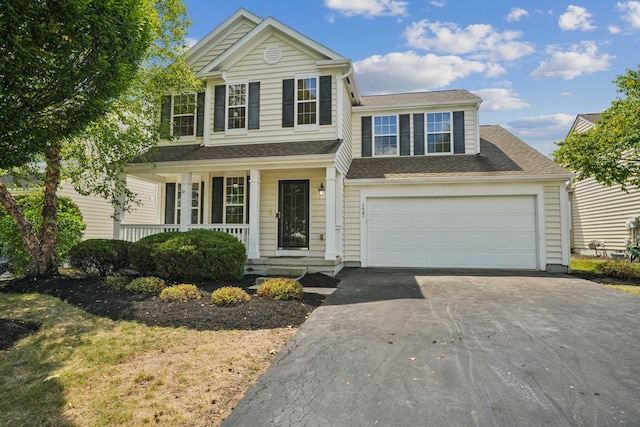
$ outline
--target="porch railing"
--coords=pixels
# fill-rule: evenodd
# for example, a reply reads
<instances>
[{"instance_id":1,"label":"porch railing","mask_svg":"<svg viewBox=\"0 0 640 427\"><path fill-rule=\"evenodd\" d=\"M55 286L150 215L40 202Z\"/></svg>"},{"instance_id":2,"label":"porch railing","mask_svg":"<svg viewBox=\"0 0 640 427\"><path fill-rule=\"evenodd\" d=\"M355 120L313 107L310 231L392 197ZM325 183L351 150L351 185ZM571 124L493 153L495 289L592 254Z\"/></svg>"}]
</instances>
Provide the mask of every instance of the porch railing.
<instances>
[{"instance_id":1,"label":"porch railing","mask_svg":"<svg viewBox=\"0 0 640 427\"><path fill-rule=\"evenodd\" d=\"M137 241L147 236L163 232L180 231L180 226L172 224L171 225L159 224L120 224L120 239L133 242ZM188 226L188 230L195 229L205 229L225 232L235 237L247 247L248 241L248 235L249 225L229 224L194 224Z\"/></svg>"}]
</instances>

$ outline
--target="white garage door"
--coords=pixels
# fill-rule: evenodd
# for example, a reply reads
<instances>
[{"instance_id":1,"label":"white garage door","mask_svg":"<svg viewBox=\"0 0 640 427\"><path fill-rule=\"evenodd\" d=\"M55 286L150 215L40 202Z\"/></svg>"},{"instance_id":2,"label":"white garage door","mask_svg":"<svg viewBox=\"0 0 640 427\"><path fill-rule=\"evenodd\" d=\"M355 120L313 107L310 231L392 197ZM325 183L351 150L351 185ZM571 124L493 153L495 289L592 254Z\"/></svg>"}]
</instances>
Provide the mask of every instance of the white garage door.
<instances>
[{"instance_id":1,"label":"white garage door","mask_svg":"<svg viewBox=\"0 0 640 427\"><path fill-rule=\"evenodd\" d=\"M367 264L371 266L420 267L501 268L537 269L537 241L535 204L533 196L510 196L506 197L382 198L367 198L366 227Z\"/></svg>"}]
</instances>

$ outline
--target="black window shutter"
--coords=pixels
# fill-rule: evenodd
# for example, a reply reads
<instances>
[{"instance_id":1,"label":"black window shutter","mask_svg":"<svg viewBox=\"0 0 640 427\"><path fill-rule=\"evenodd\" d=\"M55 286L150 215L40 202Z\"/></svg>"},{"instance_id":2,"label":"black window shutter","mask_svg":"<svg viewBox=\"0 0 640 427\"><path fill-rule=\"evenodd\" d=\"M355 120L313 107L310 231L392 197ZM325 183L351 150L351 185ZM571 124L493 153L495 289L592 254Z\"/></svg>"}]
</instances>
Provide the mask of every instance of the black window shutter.
<instances>
[{"instance_id":1,"label":"black window shutter","mask_svg":"<svg viewBox=\"0 0 640 427\"><path fill-rule=\"evenodd\" d=\"M248 90L248 129L259 129L260 125L260 82L250 82Z\"/></svg>"},{"instance_id":2,"label":"black window shutter","mask_svg":"<svg viewBox=\"0 0 640 427\"><path fill-rule=\"evenodd\" d=\"M205 93L200 91L197 95L196 131L196 137L203 137L204 125L204 121L205 99Z\"/></svg>"},{"instance_id":3,"label":"black window shutter","mask_svg":"<svg viewBox=\"0 0 640 427\"><path fill-rule=\"evenodd\" d=\"M165 224L175 224L175 209L176 187L176 183L166 183L165 188Z\"/></svg>"},{"instance_id":4,"label":"black window shutter","mask_svg":"<svg viewBox=\"0 0 640 427\"><path fill-rule=\"evenodd\" d=\"M223 177L212 177L212 223L217 224L221 224L223 220L224 196Z\"/></svg>"},{"instance_id":5,"label":"black window shutter","mask_svg":"<svg viewBox=\"0 0 640 427\"><path fill-rule=\"evenodd\" d=\"M424 114L414 114L413 118L414 120L414 155L425 155L425 133Z\"/></svg>"},{"instance_id":6,"label":"black window shutter","mask_svg":"<svg viewBox=\"0 0 640 427\"><path fill-rule=\"evenodd\" d=\"M361 119L361 126L362 140L361 157L372 157L372 116L363 116Z\"/></svg>"},{"instance_id":7,"label":"black window shutter","mask_svg":"<svg viewBox=\"0 0 640 427\"><path fill-rule=\"evenodd\" d=\"M204 199L205 183L206 182L202 181L200 187L200 214L199 212L200 220L200 224L204 224Z\"/></svg>"},{"instance_id":8,"label":"black window shutter","mask_svg":"<svg viewBox=\"0 0 640 427\"><path fill-rule=\"evenodd\" d=\"M225 109L226 85L219 85L215 87L214 94L215 98L214 103L214 132L219 132L225 130Z\"/></svg>"},{"instance_id":9,"label":"black window shutter","mask_svg":"<svg viewBox=\"0 0 640 427\"><path fill-rule=\"evenodd\" d=\"M294 127L294 114L295 110L294 105L294 99L295 83L294 79L287 79L283 81L283 87L282 110L282 127Z\"/></svg>"},{"instance_id":10,"label":"black window shutter","mask_svg":"<svg viewBox=\"0 0 640 427\"><path fill-rule=\"evenodd\" d=\"M399 124L400 150L400 155L410 155L410 114L403 114L399 116Z\"/></svg>"},{"instance_id":11,"label":"black window shutter","mask_svg":"<svg viewBox=\"0 0 640 427\"><path fill-rule=\"evenodd\" d=\"M246 217L245 223L249 225L249 221L250 197L250 176L247 176L245 185L246 191L246 195L245 204L246 208L245 219Z\"/></svg>"},{"instance_id":12,"label":"black window shutter","mask_svg":"<svg viewBox=\"0 0 640 427\"><path fill-rule=\"evenodd\" d=\"M171 97L172 96L168 95L163 97L161 109L161 125L162 125L160 134L160 138L165 139L169 137L170 133L171 109Z\"/></svg>"},{"instance_id":13,"label":"black window shutter","mask_svg":"<svg viewBox=\"0 0 640 427\"><path fill-rule=\"evenodd\" d=\"M461 154L465 153L465 142L464 119L464 111L454 111L453 114L453 128L454 150L454 154Z\"/></svg>"},{"instance_id":14,"label":"black window shutter","mask_svg":"<svg viewBox=\"0 0 640 427\"><path fill-rule=\"evenodd\" d=\"M319 105L319 125L330 125L332 122L332 77L329 75L326 76L320 76L319 81L320 90L319 97L320 104Z\"/></svg>"}]
</instances>

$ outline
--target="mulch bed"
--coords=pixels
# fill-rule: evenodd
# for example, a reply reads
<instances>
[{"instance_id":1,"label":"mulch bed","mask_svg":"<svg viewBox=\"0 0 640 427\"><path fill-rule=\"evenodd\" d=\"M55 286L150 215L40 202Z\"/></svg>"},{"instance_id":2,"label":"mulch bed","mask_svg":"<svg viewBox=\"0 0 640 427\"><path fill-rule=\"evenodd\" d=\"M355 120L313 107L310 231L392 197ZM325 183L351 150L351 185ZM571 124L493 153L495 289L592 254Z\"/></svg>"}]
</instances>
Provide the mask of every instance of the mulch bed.
<instances>
[{"instance_id":1,"label":"mulch bed","mask_svg":"<svg viewBox=\"0 0 640 427\"><path fill-rule=\"evenodd\" d=\"M198 286L203 292L203 298L185 302L162 302L156 295L146 294L134 294L121 290L115 290L102 286L95 279L75 278L64 276L46 279L23 278L10 281L0 289L4 293L29 293L33 292L55 296L94 315L112 319L136 321L150 326L183 327L203 330L240 329L244 330L267 329L301 325L312 311L324 302L325 296L317 294L305 293L303 299L298 301L277 301L254 296L250 301L234 307L216 307L211 301L211 291L224 286L237 286L243 288L250 294L255 294L255 290L247 289L255 283L256 275L247 275L237 282L206 282ZM17 340L39 328L36 323L0 318L0 350L6 350ZM338 280L320 273L306 274L300 281L306 287L337 287Z\"/></svg>"}]
</instances>

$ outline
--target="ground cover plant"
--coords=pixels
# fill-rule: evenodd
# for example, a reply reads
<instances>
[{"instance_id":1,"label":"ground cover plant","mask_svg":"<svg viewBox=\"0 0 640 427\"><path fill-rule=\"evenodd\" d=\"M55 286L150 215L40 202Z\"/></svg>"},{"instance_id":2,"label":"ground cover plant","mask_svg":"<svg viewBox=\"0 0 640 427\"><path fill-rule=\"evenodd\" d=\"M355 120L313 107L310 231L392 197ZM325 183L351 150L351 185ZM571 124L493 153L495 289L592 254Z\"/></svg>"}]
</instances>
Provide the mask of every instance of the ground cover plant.
<instances>
[{"instance_id":1,"label":"ground cover plant","mask_svg":"<svg viewBox=\"0 0 640 427\"><path fill-rule=\"evenodd\" d=\"M640 295L640 263L633 263L627 260L617 260L605 258L599 258L584 256L578 256L574 255L571 260L570 269L572 275L599 283L611 288L636 295Z\"/></svg>"}]
</instances>

